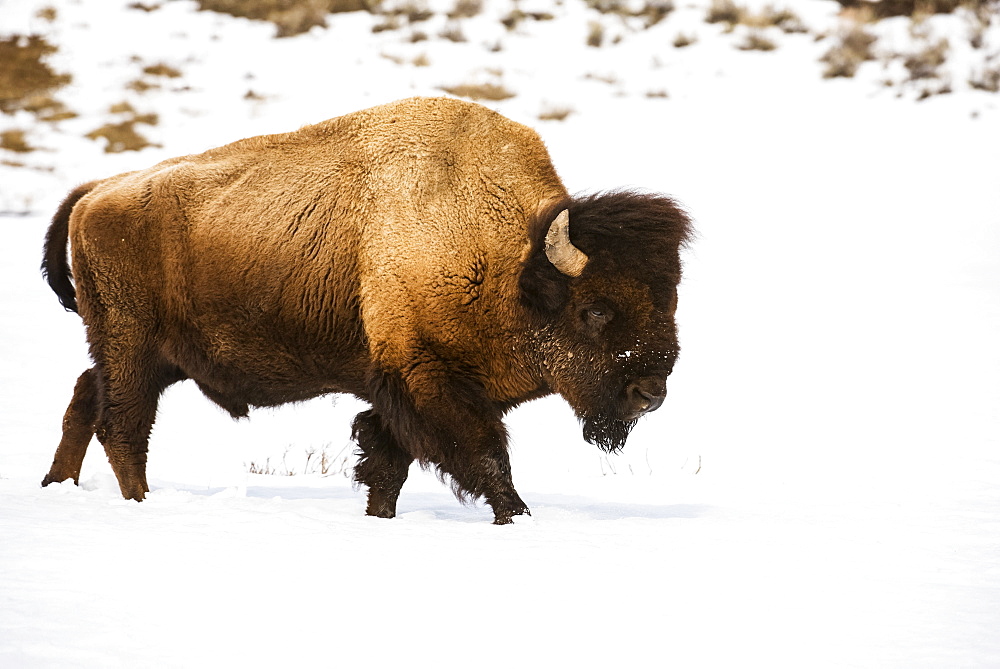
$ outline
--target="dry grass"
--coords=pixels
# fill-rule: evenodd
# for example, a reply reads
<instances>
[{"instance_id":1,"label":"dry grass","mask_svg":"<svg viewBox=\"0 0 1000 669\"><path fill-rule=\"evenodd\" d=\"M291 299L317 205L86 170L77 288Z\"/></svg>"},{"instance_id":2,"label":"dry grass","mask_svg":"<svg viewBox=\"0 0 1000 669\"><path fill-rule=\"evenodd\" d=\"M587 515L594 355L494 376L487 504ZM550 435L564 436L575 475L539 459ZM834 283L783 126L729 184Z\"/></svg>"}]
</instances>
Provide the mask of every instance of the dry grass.
<instances>
[{"instance_id":1,"label":"dry grass","mask_svg":"<svg viewBox=\"0 0 1000 669\"><path fill-rule=\"evenodd\" d=\"M674 38L673 45L676 48L683 48L695 44L697 41L697 36L692 34L680 33Z\"/></svg>"},{"instance_id":2,"label":"dry grass","mask_svg":"<svg viewBox=\"0 0 1000 669\"><path fill-rule=\"evenodd\" d=\"M769 5L756 14L747 13L743 21L748 25L759 28L776 27L788 34L797 33L807 33L808 29L798 15L786 8L778 8Z\"/></svg>"},{"instance_id":3,"label":"dry grass","mask_svg":"<svg viewBox=\"0 0 1000 669\"><path fill-rule=\"evenodd\" d=\"M728 24L730 28L742 22L747 9L738 6L731 0L712 0L705 18L706 22L711 24L718 23L723 23Z\"/></svg>"},{"instance_id":4,"label":"dry grass","mask_svg":"<svg viewBox=\"0 0 1000 669\"><path fill-rule=\"evenodd\" d=\"M24 100L21 108L25 111L35 114L38 119L45 122L56 122L76 118L78 114L70 110L60 101L48 95L35 95Z\"/></svg>"},{"instance_id":5,"label":"dry grass","mask_svg":"<svg viewBox=\"0 0 1000 669\"><path fill-rule=\"evenodd\" d=\"M986 63L981 69L973 73L968 82L970 86L974 89L992 93L996 93L1000 92L1000 64L992 64Z\"/></svg>"},{"instance_id":6,"label":"dry grass","mask_svg":"<svg viewBox=\"0 0 1000 669\"><path fill-rule=\"evenodd\" d=\"M483 0L457 0L455 6L448 14L448 18L453 19L472 18L479 15L483 9Z\"/></svg>"},{"instance_id":7,"label":"dry grass","mask_svg":"<svg viewBox=\"0 0 1000 669\"><path fill-rule=\"evenodd\" d=\"M28 143L24 131L19 129L10 129L0 133L0 149L6 150L16 153L29 153L37 149Z\"/></svg>"},{"instance_id":8,"label":"dry grass","mask_svg":"<svg viewBox=\"0 0 1000 669\"><path fill-rule=\"evenodd\" d=\"M475 101L501 101L515 97L516 93L508 89L501 84L487 83L483 84L462 84L448 87L444 86L440 87L443 91L455 96L469 99Z\"/></svg>"},{"instance_id":9,"label":"dry grass","mask_svg":"<svg viewBox=\"0 0 1000 669\"><path fill-rule=\"evenodd\" d=\"M331 13L365 10L375 12L380 4L379 0L196 0L201 10L218 12L249 19L269 21L277 27L276 37L288 37L306 32L316 26L326 27L326 16Z\"/></svg>"},{"instance_id":10,"label":"dry grass","mask_svg":"<svg viewBox=\"0 0 1000 669\"><path fill-rule=\"evenodd\" d=\"M745 7L736 4L731 0L713 0L706 15L706 23L724 23L727 27L727 32L733 31L737 25L742 25L758 31L768 28L776 27L787 33L806 33L808 29L799 17L789 9L783 8L777 8L771 5L766 6L758 12L752 12ZM763 39L759 40L750 39L739 48L746 50L770 50L775 47L767 48L766 43L772 41Z\"/></svg>"},{"instance_id":11,"label":"dry grass","mask_svg":"<svg viewBox=\"0 0 1000 669\"><path fill-rule=\"evenodd\" d=\"M434 13L423 0L408 0L398 4L380 4L377 10L373 7L370 11L383 17L383 22L374 28L372 32L379 32L387 30L395 30L427 21L434 17Z\"/></svg>"},{"instance_id":12,"label":"dry grass","mask_svg":"<svg viewBox=\"0 0 1000 669\"><path fill-rule=\"evenodd\" d=\"M753 50L762 51L772 51L777 48L777 44L773 41L769 39L758 29L753 29L745 36L743 41L738 46L739 50L749 51Z\"/></svg>"},{"instance_id":13,"label":"dry grass","mask_svg":"<svg viewBox=\"0 0 1000 669\"><path fill-rule=\"evenodd\" d=\"M618 77L612 73L598 73L590 72L585 74L583 78L589 81L595 81L612 86L616 86L620 83Z\"/></svg>"},{"instance_id":14,"label":"dry grass","mask_svg":"<svg viewBox=\"0 0 1000 669\"><path fill-rule=\"evenodd\" d=\"M151 146L158 147L136 129L137 125L157 126L159 119L155 113L139 114L127 101L113 105L109 109L109 113L124 118L119 121L107 123L85 135L89 139L97 141L102 139L106 142L104 150L107 153L119 153L127 151L138 151Z\"/></svg>"},{"instance_id":15,"label":"dry grass","mask_svg":"<svg viewBox=\"0 0 1000 669\"><path fill-rule=\"evenodd\" d=\"M550 13L546 12L525 12L518 8L515 8L501 19L501 23L510 31L515 30L524 20L545 21L552 20L556 17Z\"/></svg>"},{"instance_id":16,"label":"dry grass","mask_svg":"<svg viewBox=\"0 0 1000 669\"><path fill-rule=\"evenodd\" d=\"M143 67L143 73L147 75L169 78L178 78L182 76L182 73L177 69L163 63L159 63Z\"/></svg>"},{"instance_id":17,"label":"dry grass","mask_svg":"<svg viewBox=\"0 0 1000 669\"><path fill-rule=\"evenodd\" d=\"M906 56L903 63L909 74L910 81L939 78L939 69L946 61L949 48L949 41L943 38L932 44L929 44L921 50Z\"/></svg>"},{"instance_id":18,"label":"dry grass","mask_svg":"<svg viewBox=\"0 0 1000 669\"><path fill-rule=\"evenodd\" d=\"M125 88L140 94L145 93L151 90L156 90L162 87L158 83L154 83L143 79L136 79L129 82L125 85Z\"/></svg>"},{"instance_id":19,"label":"dry grass","mask_svg":"<svg viewBox=\"0 0 1000 669\"><path fill-rule=\"evenodd\" d=\"M863 25L855 23L838 35L838 43L829 49L820 60L828 65L823 73L823 78L848 77L853 77L861 64L874 59L874 53L872 48L877 38L865 29Z\"/></svg>"},{"instance_id":20,"label":"dry grass","mask_svg":"<svg viewBox=\"0 0 1000 669\"><path fill-rule=\"evenodd\" d=\"M346 474L349 468L348 463L353 455L348 446L343 447L340 451L334 454L330 444L324 444L321 449L311 448L305 451L305 460L300 470L288 462L291 446L287 447L282 457L280 465L271 463L271 459L267 458L262 465L252 461L246 466L248 473L253 474L280 476L313 475L331 476L335 475Z\"/></svg>"},{"instance_id":21,"label":"dry grass","mask_svg":"<svg viewBox=\"0 0 1000 669\"><path fill-rule=\"evenodd\" d=\"M69 83L72 79L70 75L57 73L52 70L45 61L46 57L56 52L58 47L49 44L43 37L35 35L26 36L15 35L0 39L0 111L8 114L24 109L34 101L41 99L48 99L51 92Z\"/></svg>"},{"instance_id":22,"label":"dry grass","mask_svg":"<svg viewBox=\"0 0 1000 669\"><path fill-rule=\"evenodd\" d=\"M867 11L877 20L901 16L913 16L921 14L947 14L951 13L961 6L977 6L990 4L992 0L879 0L875 1L867 0L836 0L847 9Z\"/></svg>"},{"instance_id":23,"label":"dry grass","mask_svg":"<svg viewBox=\"0 0 1000 669\"><path fill-rule=\"evenodd\" d=\"M137 131L135 127L139 120L128 120L117 123L108 123L88 133L86 137L93 140L106 139L105 153L119 153L127 151L138 151L151 146L160 146L151 142L147 138Z\"/></svg>"},{"instance_id":24,"label":"dry grass","mask_svg":"<svg viewBox=\"0 0 1000 669\"><path fill-rule=\"evenodd\" d=\"M438 35L439 37L455 43L462 43L467 42L467 39L459 22L452 20Z\"/></svg>"},{"instance_id":25,"label":"dry grass","mask_svg":"<svg viewBox=\"0 0 1000 669\"><path fill-rule=\"evenodd\" d=\"M539 114L538 119L542 121L563 121L571 115L574 111L572 107L566 106L546 106Z\"/></svg>"},{"instance_id":26,"label":"dry grass","mask_svg":"<svg viewBox=\"0 0 1000 669\"><path fill-rule=\"evenodd\" d=\"M603 24L598 21L590 21L588 28L588 34L586 40L587 47L600 48L604 42L605 32Z\"/></svg>"},{"instance_id":27,"label":"dry grass","mask_svg":"<svg viewBox=\"0 0 1000 669\"><path fill-rule=\"evenodd\" d=\"M640 5L629 0L586 0L588 7L604 14L616 15L625 19L642 19L646 29L661 22L676 8L671 0L647 0Z\"/></svg>"}]
</instances>

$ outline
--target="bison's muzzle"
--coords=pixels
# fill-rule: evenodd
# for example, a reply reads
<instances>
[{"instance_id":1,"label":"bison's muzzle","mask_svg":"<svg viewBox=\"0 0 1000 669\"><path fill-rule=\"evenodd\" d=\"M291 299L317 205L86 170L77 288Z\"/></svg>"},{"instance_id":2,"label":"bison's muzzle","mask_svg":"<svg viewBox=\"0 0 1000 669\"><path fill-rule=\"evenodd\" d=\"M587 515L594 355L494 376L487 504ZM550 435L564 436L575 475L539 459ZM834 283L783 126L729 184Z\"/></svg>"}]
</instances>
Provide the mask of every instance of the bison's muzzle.
<instances>
[{"instance_id":1,"label":"bison's muzzle","mask_svg":"<svg viewBox=\"0 0 1000 669\"><path fill-rule=\"evenodd\" d=\"M625 387L625 402L623 408L624 420L629 421L635 420L642 416L659 408L663 403L667 394L665 377L649 376L634 380Z\"/></svg>"}]
</instances>

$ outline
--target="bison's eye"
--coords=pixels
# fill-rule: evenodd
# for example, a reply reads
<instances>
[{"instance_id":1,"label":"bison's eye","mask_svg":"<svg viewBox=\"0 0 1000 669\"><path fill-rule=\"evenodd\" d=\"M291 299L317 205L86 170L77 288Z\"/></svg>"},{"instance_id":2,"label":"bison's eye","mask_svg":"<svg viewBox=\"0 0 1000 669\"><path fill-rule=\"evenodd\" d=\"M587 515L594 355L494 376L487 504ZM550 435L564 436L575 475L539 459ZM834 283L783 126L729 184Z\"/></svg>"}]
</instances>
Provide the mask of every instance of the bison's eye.
<instances>
[{"instance_id":1,"label":"bison's eye","mask_svg":"<svg viewBox=\"0 0 1000 669\"><path fill-rule=\"evenodd\" d=\"M602 305L590 305L582 309L582 319L586 327L595 332L599 331L613 318L613 314L612 310Z\"/></svg>"}]
</instances>

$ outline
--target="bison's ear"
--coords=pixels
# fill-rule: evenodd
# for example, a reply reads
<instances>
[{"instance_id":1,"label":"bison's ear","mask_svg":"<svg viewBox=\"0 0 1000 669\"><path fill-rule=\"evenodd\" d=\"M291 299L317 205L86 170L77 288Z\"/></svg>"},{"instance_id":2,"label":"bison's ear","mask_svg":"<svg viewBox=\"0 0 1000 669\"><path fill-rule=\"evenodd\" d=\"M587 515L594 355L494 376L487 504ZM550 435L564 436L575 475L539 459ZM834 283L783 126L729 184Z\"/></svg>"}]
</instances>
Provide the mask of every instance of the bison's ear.
<instances>
[{"instance_id":1,"label":"bison's ear","mask_svg":"<svg viewBox=\"0 0 1000 669\"><path fill-rule=\"evenodd\" d=\"M553 239L552 229L557 228L568 216L565 208L557 217L543 216L532 232L531 246L528 257L524 262L519 282L521 303L537 318L547 320L563 309L569 298L569 285L570 275L560 270L551 260ZM568 237L568 231L564 234Z\"/></svg>"}]
</instances>

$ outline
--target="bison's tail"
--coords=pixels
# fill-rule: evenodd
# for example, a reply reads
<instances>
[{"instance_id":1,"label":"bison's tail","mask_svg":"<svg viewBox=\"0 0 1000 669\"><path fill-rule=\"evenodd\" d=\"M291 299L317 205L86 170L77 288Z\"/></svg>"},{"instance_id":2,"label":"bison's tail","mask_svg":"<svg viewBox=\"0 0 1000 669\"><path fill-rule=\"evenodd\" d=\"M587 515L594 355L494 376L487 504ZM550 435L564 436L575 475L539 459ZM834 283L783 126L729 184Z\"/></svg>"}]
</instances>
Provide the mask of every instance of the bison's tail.
<instances>
[{"instance_id":1,"label":"bison's tail","mask_svg":"<svg viewBox=\"0 0 1000 669\"><path fill-rule=\"evenodd\" d=\"M92 190L96 182L80 186L71 192L60 205L53 218L45 239L41 268L43 275L65 309L69 311L77 312L76 293L72 280L72 274L67 251L69 232L69 220L73 209L79 200Z\"/></svg>"}]
</instances>

